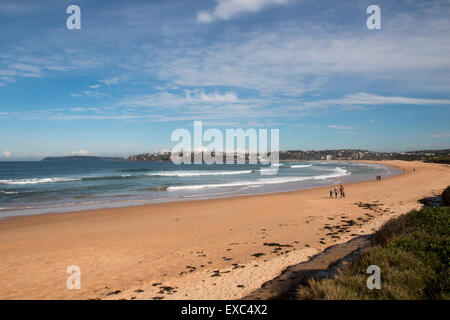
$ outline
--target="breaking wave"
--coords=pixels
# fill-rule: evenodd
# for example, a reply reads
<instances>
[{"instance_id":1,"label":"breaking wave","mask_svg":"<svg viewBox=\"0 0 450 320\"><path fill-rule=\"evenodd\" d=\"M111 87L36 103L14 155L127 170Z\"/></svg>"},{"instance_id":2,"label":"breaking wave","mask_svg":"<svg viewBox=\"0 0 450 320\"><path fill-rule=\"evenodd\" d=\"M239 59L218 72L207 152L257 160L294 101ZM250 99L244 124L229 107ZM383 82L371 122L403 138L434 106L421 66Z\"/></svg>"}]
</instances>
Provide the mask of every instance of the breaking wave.
<instances>
[{"instance_id":1,"label":"breaking wave","mask_svg":"<svg viewBox=\"0 0 450 320\"><path fill-rule=\"evenodd\" d=\"M60 177L62 178L34 178L26 179L6 180L0 180L0 184L11 185L20 185L35 184L48 183L63 182L78 181L82 179L80 178L66 178Z\"/></svg>"},{"instance_id":2,"label":"breaking wave","mask_svg":"<svg viewBox=\"0 0 450 320\"><path fill-rule=\"evenodd\" d=\"M252 170L239 170L233 171L229 170L217 171L210 171L206 170L192 171L187 170L185 171L174 171L156 172L148 174L145 175L148 176L153 176L176 177L183 177L202 176L206 176L227 175L231 175L248 174L252 173Z\"/></svg>"},{"instance_id":3,"label":"breaking wave","mask_svg":"<svg viewBox=\"0 0 450 320\"><path fill-rule=\"evenodd\" d=\"M185 171L163 171L139 175L124 174L120 175L102 176L69 177L38 178L19 179L11 180L0 180L0 184L9 185L28 185L48 183L74 182L75 181L92 181L111 180L132 179L136 179L154 177L185 177L208 176L251 174L253 170L236 170L210 171L206 170L192 171L187 170Z\"/></svg>"},{"instance_id":4,"label":"breaking wave","mask_svg":"<svg viewBox=\"0 0 450 320\"><path fill-rule=\"evenodd\" d=\"M168 191L191 190L199 189L212 188L243 186L260 186L270 184L278 184L310 180L321 180L339 177L346 176L352 173L342 168L337 167L332 173L328 174L314 176L304 177L292 177L274 178L258 179L254 181L240 181L228 183L216 184L189 185L183 186L171 186L167 188Z\"/></svg>"},{"instance_id":5,"label":"breaking wave","mask_svg":"<svg viewBox=\"0 0 450 320\"><path fill-rule=\"evenodd\" d=\"M309 165L291 165L290 168L303 168L312 167L312 164L307 164Z\"/></svg>"}]
</instances>

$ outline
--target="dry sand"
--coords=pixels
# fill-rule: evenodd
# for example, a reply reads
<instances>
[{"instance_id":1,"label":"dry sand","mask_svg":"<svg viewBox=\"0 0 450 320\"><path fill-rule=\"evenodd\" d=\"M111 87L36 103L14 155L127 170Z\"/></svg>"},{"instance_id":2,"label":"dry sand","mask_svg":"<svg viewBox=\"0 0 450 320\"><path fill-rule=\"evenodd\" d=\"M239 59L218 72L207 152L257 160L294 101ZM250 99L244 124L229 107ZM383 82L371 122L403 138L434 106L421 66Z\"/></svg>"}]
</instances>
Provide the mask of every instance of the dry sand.
<instances>
[{"instance_id":1,"label":"dry sand","mask_svg":"<svg viewBox=\"0 0 450 320\"><path fill-rule=\"evenodd\" d=\"M422 207L416 200L441 192L450 182L450 166L414 162L390 161L381 163L406 170L403 174L381 180L346 184L346 199L328 199L329 187L291 192L220 199L147 205L136 207L94 210L81 212L18 217L0 220L0 299L239 299L260 287L262 283L275 277L288 266L304 261L331 245L344 242L358 235L374 233L389 218ZM78 265L81 269L81 290L68 290L66 286L68 265Z\"/></svg>"}]
</instances>

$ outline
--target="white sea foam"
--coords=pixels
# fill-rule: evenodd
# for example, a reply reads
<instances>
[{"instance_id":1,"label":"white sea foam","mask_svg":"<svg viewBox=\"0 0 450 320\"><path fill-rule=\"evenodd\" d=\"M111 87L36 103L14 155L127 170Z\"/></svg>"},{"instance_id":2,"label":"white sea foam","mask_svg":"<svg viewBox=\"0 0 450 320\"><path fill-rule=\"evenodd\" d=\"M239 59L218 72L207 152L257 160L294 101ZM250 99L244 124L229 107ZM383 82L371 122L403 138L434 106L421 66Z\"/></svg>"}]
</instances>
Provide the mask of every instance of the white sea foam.
<instances>
[{"instance_id":1,"label":"white sea foam","mask_svg":"<svg viewBox=\"0 0 450 320\"><path fill-rule=\"evenodd\" d=\"M18 192L8 191L0 191L0 193L7 195L16 194L18 194Z\"/></svg>"},{"instance_id":2,"label":"white sea foam","mask_svg":"<svg viewBox=\"0 0 450 320\"><path fill-rule=\"evenodd\" d=\"M312 164L307 164L309 165L291 165L290 168L303 168L312 167Z\"/></svg>"},{"instance_id":3,"label":"white sea foam","mask_svg":"<svg viewBox=\"0 0 450 320\"><path fill-rule=\"evenodd\" d=\"M205 176L228 175L233 175L248 174L252 173L252 170L242 170L234 171L230 170L216 171L200 170L196 171L192 170L191 171L187 170L185 171L172 171L154 172L146 174L146 176L153 176L176 177L182 177Z\"/></svg>"},{"instance_id":4,"label":"white sea foam","mask_svg":"<svg viewBox=\"0 0 450 320\"><path fill-rule=\"evenodd\" d=\"M48 183L66 182L86 180L97 180L117 178L144 177L142 176L136 176L128 174L121 174L123 175L111 176L86 176L70 178L70 177L39 178L18 179L0 180L0 184L9 185L28 185ZM192 171L194 170L189 171L165 171L149 173L144 175L145 176L179 177L211 176L222 175L231 175L248 174L252 173L252 170L248 170L232 171L233 170L213 171L204 170Z\"/></svg>"},{"instance_id":5,"label":"white sea foam","mask_svg":"<svg viewBox=\"0 0 450 320\"><path fill-rule=\"evenodd\" d=\"M278 172L278 168L272 169L274 168L270 169L272 168L263 168L258 170L259 172L263 172L267 173L272 172L276 173Z\"/></svg>"},{"instance_id":6,"label":"white sea foam","mask_svg":"<svg viewBox=\"0 0 450 320\"><path fill-rule=\"evenodd\" d=\"M63 182L78 181L82 179L80 178L67 178L61 177L59 178L34 178L26 179L6 180L0 180L0 184L13 185L20 185L35 184L46 183Z\"/></svg>"},{"instance_id":7,"label":"white sea foam","mask_svg":"<svg viewBox=\"0 0 450 320\"><path fill-rule=\"evenodd\" d=\"M209 188L231 187L240 186L238 187L247 186L261 186L269 184L280 184L285 183L302 181L309 180L322 180L339 177L350 175L352 173L337 166L331 174L327 174L314 176L292 177L269 178L263 179L258 179L254 181L241 181L228 183L218 184L187 185L185 186L172 186L167 188L168 191L191 190L195 190Z\"/></svg>"}]
</instances>

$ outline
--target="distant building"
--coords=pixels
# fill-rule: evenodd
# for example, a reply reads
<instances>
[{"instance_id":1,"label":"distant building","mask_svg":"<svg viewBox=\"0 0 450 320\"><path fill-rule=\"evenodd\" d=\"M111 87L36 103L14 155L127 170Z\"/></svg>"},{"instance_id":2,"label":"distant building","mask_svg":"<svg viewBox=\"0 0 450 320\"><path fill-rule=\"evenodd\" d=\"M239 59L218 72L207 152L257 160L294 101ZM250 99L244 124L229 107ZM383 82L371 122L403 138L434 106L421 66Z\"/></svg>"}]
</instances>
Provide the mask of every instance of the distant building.
<instances>
[{"instance_id":1,"label":"distant building","mask_svg":"<svg viewBox=\"0 0 450 320\"><path fill-rule=\"evenodd\" d=\"M332 155L327 155L326 158L327 161L332 160Z\"/></svg>"}]
</instances>

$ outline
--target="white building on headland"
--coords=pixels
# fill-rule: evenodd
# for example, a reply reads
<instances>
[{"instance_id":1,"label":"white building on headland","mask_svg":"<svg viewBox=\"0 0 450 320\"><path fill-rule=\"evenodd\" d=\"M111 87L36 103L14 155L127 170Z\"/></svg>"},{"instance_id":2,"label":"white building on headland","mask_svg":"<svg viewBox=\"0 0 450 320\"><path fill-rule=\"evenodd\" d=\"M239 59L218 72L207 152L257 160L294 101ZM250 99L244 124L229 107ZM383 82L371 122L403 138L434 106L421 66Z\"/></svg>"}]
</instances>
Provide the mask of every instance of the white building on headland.
<instances>
[{"instance_id":1,"label":"white building on headland","mask_svg":"<svg viewBox=\"0 0 450 320\"><path fill-rule=\"evenodd\" d=\"M332 160L332 155L327 155L326 158L327 161Z\"/></svg>"}]
</instances>

